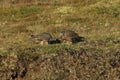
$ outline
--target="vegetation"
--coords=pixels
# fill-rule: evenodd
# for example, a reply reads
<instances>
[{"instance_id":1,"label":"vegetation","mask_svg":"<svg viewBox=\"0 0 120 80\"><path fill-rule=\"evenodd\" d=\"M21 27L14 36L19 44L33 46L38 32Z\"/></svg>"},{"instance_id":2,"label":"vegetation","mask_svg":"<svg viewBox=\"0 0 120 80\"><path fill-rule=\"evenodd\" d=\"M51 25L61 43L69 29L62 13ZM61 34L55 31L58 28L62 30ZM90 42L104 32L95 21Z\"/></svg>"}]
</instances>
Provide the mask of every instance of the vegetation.
<instances>
[{"instance_id":1,"label":"vegetation","mask_svg":"<svg viewBox=\"0 0 120 80\"><path fill-rule=\"evenodd\" d=\"M119 80L120 78L119 74L120 74L120 37L120 0L43 0L37 0L32 3L15 3L8 7L0 1L0 8L0 70L0 79L5 80L11 76L11 68L15 68L12 72L16 71L15 73L22 76L25 71L27 73L22 77L26 80L40 80L44 79L51 80L72 80L76 79L85 80L97 80L95 79L101 80L105 79L114 80ZM43 32L48 32L52 34L56 38L58 38L59 32L65 29L73 30L81 36L85 38L85 41L77 43L72 45L60 44L55 44L43 46L34 43L30 36L32 34L37 34ZM40 64L40 63L47 68L43 69ZM3 74L4 71L6 71L8 75ZM89 72L92 70L93 72L93 74ZM80 65L77 64L82 61ZM23 72L18 74L21 70ZM41 76L37 74L40 72ZM81 55L82 57L76 58ZM38 63L38 67L34 67L37 65ZM43 73L45 69L45 73L41 74ZM74 55L70 55L73 53ZM95 73L94 71L93 69L95 69ZM33 77L29 76L33 75ZM90 59L91 61L87 60ZM18 71L14 70L17 69Z\"/></svg>"}]
</instances>

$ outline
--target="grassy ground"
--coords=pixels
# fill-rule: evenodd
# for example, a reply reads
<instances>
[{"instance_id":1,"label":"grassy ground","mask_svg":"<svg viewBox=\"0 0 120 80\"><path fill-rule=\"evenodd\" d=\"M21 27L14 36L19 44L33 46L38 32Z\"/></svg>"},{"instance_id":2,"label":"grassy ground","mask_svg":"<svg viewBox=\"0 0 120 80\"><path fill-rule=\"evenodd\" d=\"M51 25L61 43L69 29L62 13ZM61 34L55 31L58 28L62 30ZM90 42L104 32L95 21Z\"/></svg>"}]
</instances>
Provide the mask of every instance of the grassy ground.
<instances>
[{"instance_id":1,"label":"grassy ground","mask_svg":"<svg viewBox=\"0 0 120 80\"><path fill-rule=\"evenodd\" d=\"M67 0L44 0L44 3L42 0L38 0L38 2L37 3L25 4L17 4L13 5L10 7L5 7L1 6L0 9L0 54L1 56L6 55L10 55L29 54L35 56L33 55L42 54L55 54L63 50L69 49L75 51L73 50L86 49L90 50L93 48L98 51L96 52L98 53L102 53L102 54L106 53L111 50L115 50L114 52L120 51L120 1L118 0ZM35 44L33 40L32 40L30 36L31 34L35 34L43 32L47 32L51 33L54 37L58 37L60 31L65 30L63 29L68 29L73 30L86 39L86 41L71 45L60 44L56 44L45 46L40 46L39 44Z\"/></svg>"}]
</instances>

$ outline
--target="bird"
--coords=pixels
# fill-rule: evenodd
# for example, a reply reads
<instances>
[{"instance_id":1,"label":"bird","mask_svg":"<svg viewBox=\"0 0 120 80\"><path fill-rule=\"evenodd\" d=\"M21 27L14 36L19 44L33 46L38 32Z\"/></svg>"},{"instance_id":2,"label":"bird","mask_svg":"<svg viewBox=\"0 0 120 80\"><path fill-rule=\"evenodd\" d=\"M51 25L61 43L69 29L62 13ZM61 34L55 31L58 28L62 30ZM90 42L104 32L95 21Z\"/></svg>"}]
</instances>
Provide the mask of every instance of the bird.
<instances>
[{"instance_id":1,"label":"bird","mask_svg":"<svg viewBox=\"0 0 120 80\"><path fill-rule=\"evenodd\" d=\"M46 32L41 33L36 35L32 35L30 36L36 40L36 42L40 42L41 45L45 45L49 44L51 39L53 38L51 34Z\"/></svg>"},{"instance_id":2,"label":"bird","mask_svg":"<svg viewBox=\"0 0 120 80\"><path fill-rule=\"evenodd\" d=\"M62 41L63 40L64 43L68 44L72 44L80 41L80 36L75 32L71 30L64 30L60 32L59 37Z\"/></svg>"}]
</instances>

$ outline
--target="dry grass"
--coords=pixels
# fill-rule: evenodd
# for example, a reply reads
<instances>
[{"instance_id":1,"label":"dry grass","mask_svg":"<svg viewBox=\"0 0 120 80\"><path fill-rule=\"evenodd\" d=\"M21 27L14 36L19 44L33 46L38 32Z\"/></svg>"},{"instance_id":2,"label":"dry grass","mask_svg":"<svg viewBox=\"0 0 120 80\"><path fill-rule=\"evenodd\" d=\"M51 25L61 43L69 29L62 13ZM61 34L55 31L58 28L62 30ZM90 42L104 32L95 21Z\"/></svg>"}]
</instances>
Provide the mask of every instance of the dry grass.
<instances>
[{"instance_id":1,"label":"dry grass","mask_svg":"<svg viewBox=\"0 0 120 80\"><path fill-rule=\"evenodd\" d=\"M23 44L27 44L30 40L30 34L35 34L43 32L47 32L51 33L54 37L58 37L60 31L64 30L65 29L69 29L73 30L79 34L87 39L87 41L97 41L102 40L103 42L109 39L113 41L119 42L120 38L120 27L119 29L120 23L120 15L119 7L120 9L119 2L120 4L119 0L111 0L110 2L106 2L106 0L96 1L98 0L93 0L90 2L86 0L86 1L77 1L72 0L58 1L47 1L47 0L43 3L42 1L38 1L39 4L31 4L22 6L20 5L13 5L12 7L8 8L1 8L0 14L1 14L0 26L1 46L4 42L4 44L8 44L8 42L11 44L15 42L16 43L22 42ZM81 5L82 6L77 6L77 5ZM54 3L55 5L52 4ZM60 4L62 5L57 5ZM27 40L29 41L24 41Z\"/></svg>"},{"instance_id":2,"label":"dry grass","mask_svg":"<svg viewBox=\"0 0 120 80\"><path fill-rule=\"evenodd\" d=\"M91 2L87 1L82 1L82 3L77 1L71 0L59 1L53 2L55 1L47 1L47 0L43 3L42 1L38 1L41 5L32 4L28 5L21 6L19 5L14 5L13 7L7 8L1 8L0 14L1 14L0 26L1 30L0 34L1 38L1 45L4 43L10 42L15 42L20 43L18 42L22 41L23 44L28 42L23 40L30 40L29 37L30 34L35 34L43 32L47 32L51 33L54 37L58 37L60 31L64 30L65 29L71 29L78 33L80 35L86 38L88 42L89 41L98 41L100 40L105 41L108 39L110 39L114 41L119 41L120 39L120 32L119 34L120 28L119 29L120 23L120 15L119 7L120 9L119 2L120 4L119 0L111 0L110 2L106 2L106 0L96 1L98 0L92 0ZM81 5L81 7L77 6L74 5ZM46 8L44 5L41 4L46 4ZM56 5L51 4L54 3L56 3ZM58 3L61 4L63 5L58 5ZM19 41L18 38L22 39Z\"/></svg>"},{"instance_id":3,"label":"dry grass","mask_svg":"<svg viewBox=\"0 0 120 80\"><path fill-rule=\"evenodd\" d=\"M83 0L44 0L44 3L42 0L38 0L37 4L32 3L26 4L15 4L10 7L3 8L1 5L0 8L0 55L9 55L13 54L18 55L31 55L33 56L39 54L46 54L44 53L55 55L53 54L57 54L58 51L69 49L75 51L73 50L78 50L82 48L85 49L91 50L92 48L92 51L87 51L90 53L94 52L93 48L94 49L98 50L94 54L100 53L102 54L106 53L111 50L115 50L114 53L116 53L116 51L120 50L120 1L118 0ZM33 40L31 39L30 35L33 34L37 34L43 32L47 32L51 33L54 37L58 38L59 32L65 29L69 29L74 31L78 33L78 34L86 39L86 41L71 45L57 44L50 45L46 46L40 46L39 44L35 44ZM114 78L112 76L111 80ZM1 1L0 4L2 4ZM50 74L49 77L51 76ZM111 78L106 78L109 79Z\"/></svg>"}]
</instances>

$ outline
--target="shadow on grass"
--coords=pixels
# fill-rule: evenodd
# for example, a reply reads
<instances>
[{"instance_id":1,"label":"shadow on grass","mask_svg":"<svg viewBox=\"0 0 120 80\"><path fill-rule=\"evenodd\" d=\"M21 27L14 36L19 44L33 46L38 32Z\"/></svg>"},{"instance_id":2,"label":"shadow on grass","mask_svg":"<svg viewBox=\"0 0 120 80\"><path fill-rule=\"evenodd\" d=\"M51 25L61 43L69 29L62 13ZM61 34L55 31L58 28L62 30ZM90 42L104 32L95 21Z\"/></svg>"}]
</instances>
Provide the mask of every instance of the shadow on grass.
<instances>
[{"instance_id":1,"label":"shadow on grass","mask_svg":"<svg viewBox=\"0 0 120 80\"><path fill-rule=\"evenodd\" d=\"M72 39L73 43L83 42L86 41L85 37L79 36L79 37Z\"/></svg>"}]
</instances>

